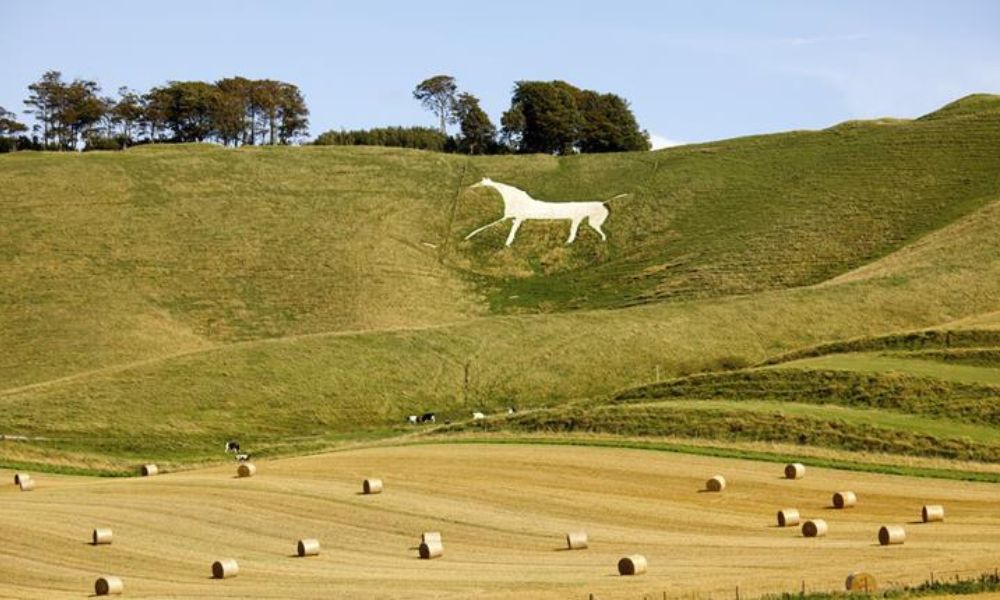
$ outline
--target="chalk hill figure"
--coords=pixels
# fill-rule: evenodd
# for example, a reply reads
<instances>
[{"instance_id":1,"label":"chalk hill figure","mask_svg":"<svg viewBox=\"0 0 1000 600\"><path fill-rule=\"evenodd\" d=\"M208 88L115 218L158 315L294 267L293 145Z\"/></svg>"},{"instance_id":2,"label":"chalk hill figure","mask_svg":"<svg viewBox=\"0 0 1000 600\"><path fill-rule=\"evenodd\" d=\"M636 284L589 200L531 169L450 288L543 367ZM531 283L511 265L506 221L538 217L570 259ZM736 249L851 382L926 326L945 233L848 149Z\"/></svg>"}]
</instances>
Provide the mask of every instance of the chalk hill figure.
<instances>
[{"instance_id":1,"label":"chalk hill figure","mask_svg":"<svg viewBox=\"0 0 1000 600\"><path fill-rule=\"evenodd\" d=\"M484 177L479 183L474 184L469 188L489 187L499 191L504 203L504 214L502 218L476 229L466 236L466 240L494 225L510 219L514 221L506 241L506 247L511 245L521 224L526 220L571 220L570 233L565 244L572 244L576 238L580 224L585 218L589 226L601 236L602 241L606 241L607 237L601 226L610 214L604 203L628 195L621 194L604 201L572 202L549 202L536 200L524 191L513 186L493 181Z\"/></svg>"}]
</instances>

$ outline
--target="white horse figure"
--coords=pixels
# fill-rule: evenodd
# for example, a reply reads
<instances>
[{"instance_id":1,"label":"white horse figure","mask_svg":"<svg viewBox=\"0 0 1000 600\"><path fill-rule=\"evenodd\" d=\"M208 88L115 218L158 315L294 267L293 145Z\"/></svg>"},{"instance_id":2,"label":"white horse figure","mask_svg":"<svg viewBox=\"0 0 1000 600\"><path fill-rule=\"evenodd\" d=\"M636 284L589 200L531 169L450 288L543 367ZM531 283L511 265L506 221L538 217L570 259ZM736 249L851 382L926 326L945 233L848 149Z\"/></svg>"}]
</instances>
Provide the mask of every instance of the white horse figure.
<instances>
[{"instance_id":1,"label":"white horse figure","mask_svg":"<svg viewBox=\"0 0 1000 600\"><path fill-rule=\"evenodd\" d=\"M536 200L524 191L513 186L493 181L485 177L478 183L474 184L469 188L491 187L499 192L504 202L504 214L502 218L477 229L466 236L466 241L487 228L512 218L514 220L506 241L506 247L511 245L522 222L526 220L571 220L570 234L566 244L574 243L581 222L587 218L588 225L601 236L603 242L608 238L601 228L609 213L604 203L628 195L621 194L604 201L572 202L549 202Z\"/></svg>"}]
</instances>

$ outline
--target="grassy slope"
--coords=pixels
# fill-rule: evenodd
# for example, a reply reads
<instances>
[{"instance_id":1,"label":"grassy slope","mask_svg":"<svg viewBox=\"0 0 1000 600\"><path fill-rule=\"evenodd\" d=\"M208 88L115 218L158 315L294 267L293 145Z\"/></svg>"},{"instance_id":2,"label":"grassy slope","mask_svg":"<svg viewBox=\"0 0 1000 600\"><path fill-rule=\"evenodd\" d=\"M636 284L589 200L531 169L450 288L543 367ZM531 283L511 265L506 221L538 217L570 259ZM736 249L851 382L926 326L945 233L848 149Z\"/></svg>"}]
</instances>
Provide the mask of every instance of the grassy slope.
<instances>
[{"instance_id":1,"label":"grassy slope","mask_svg":"<svg viewBox=\"0 0 1000 600\"><path fill-rule=\"evenodd\" d=\"M565 307L618 306L667 298L745 293L817 283L880 257L998 196L997 147L1000 129L1000 96L986 99L970 99L975 109L949 118L912 121L850 123L817 132L795 132L677 148L657 153L537 159L528 166L517 157L476 163L488 176L517 184L542 199L596 199L631 191L633 197L613 203L607 226L612 238L603 246L588 231L571 249L560 246L567 231L564 225L527 224L511 252L497 252L507 231L501 227L456 247L470 251L452 261L484 273L504 278L491 300L504 310L558 309ZM486 218L467 218L468 206L491 202L485 193L463 195L456 218L466 232ZM508 277L534 272L532 277Z\"/></svg>"},{"instance_id":2,"label":"grassy slope","mask_svg":"<svg viewBox=\"0 0 1000 600\"><path fill-rule=\"evenodd\" d=\"M921 355L886 353L851 353L833 355L791 362L786 365L791 368L818 369L834 369L861 372L889 372L906 373L936 379L966 383L979 383L997 386L996 397L1000 397L1000 370L995 362L991 364L957 364L943 360L922 360L914 357ZM992 349L984 351L995 357L997 351ZM942 354L941 356L956 356L952 354Z\"/></svg>"},{"instance_id":3,"label":"grassy slope","mask_svg":"<svg viewBox=\"0 0 1000 600\"><path fill-rule=\"evenodd\" d=\"M0 352L0 378L10 387L131 361L237 341L320 332L421 326L463 319L482 312L468 283L438 261L434 250L421 243L439 241L447 227L448 209L461 175L462 162L447 156L386 150L325 148L224 150L217 147L136 148L125 153L75 155L25 153L0 158L0 203L5 213L0 225L0 329L6 333Z\"/></svg>"},{"instance_id":4,"label":"grassy slope","mask_svg":"<svg viewBox=\"0 0 1000 600\"><path fill-rule=\"evenodd\" d=\"M2 157L0 169L16 217L2 221L5 264L0 313L7 336L0 362L8 387L0 395L0 431L49 437L45 442L2 446L0 460L121 466L154 455L170 462L214 457L220 437L243 435L265 450L306 438L333 438L390 427L408 413L432 408L461 419L473 408L548 405L648 382L658 368L663 377L711 366L727 356L752 363L801 347L852 337L883 335L997 312L1000 289L1000 203L990 202L1000 189L987 147L1000 139L1000 120L988 113L892 125L854 124L822 132L769 136L656 153L568 158L502 157L472 160L403 151L367 149L288 149L229 152L218 149L143 149L122 155ZM462 243L463 233L497 213L496 199L460 189L483 173L520 184L540 198L606 197L625 188L636 195L609 220L612 243L560 247L564 226L525 227L514 250L500 249L501 230ZM956 218L915 245L828 285L762 291L744 296L703 297L796 285L843 272ZM595 310L468 320L487 310L543 310L572 306L623 305L676 296L692 298L615 311ZM660 266L682 255L691 269ZM91 367L100 372L47 382Z\"/></svg>"},{"instance_id":5,"label":"grassy slope","mask_svg":"<svg viewBox=\"0 0 1000 600\"><path fill-rule=\"evenodd\" d=\"M979 214L1000 211L1000 202L967 217L979 226L969 229L963 221L934 234L924 251L935 255L882 278L715 300L678 302L614 311L485 319L460 325L417 331L322 336L236 345L102 375L0 395L5 429L56 438L41 448L81 448L133 462L155 453L165 459L192 460L215 456L218 439L232 434L255 440L259 448L295 436L321 436L398 423L407 413L434 408L451 417L464 418L473 407L495 410L511 401L524 406L553 404L649 381L657 364L665 376L691 367L691 361L736 354L753 363L787 350L826 340L880 334L947 321L966 314L979 314L995 308L1000 279L998 219L982 219ZM472 363L468 402L463 391L463 363ZM953 289L981 290L967 295L954 295Z\"/></svg>"},{"instance_id":6,"label":"grassy slope","mask_svg":"<svg viewBox=\"0 0 1000 600\"><path fill-rule=\"evenodd\" d=\"M958 103L959 114L930 120L848 124L821 131L753 137L655 152L557 158L538 156L467 158L393 149L309 147L229 151L211 147L137 148L123 154L24 154L0 156L0 260L0 326L8 335L0 350L0 377L8 388L122 363L238 341L322 332L434 325L483 314L488 309L517 312L624 306L667 298L716 296L813 284L878 258L984 204L1000 193L1000 117L981 97ZM606 245L586 231L574 246L564 247L565 224L528 223L512 250L503 248L504 226L466 242L463 234L498 215L499 198L463 188L483 174L519 185L543 199L595 199L627 191L634 195L613 205Z\"/></svg>"}]
</instances>

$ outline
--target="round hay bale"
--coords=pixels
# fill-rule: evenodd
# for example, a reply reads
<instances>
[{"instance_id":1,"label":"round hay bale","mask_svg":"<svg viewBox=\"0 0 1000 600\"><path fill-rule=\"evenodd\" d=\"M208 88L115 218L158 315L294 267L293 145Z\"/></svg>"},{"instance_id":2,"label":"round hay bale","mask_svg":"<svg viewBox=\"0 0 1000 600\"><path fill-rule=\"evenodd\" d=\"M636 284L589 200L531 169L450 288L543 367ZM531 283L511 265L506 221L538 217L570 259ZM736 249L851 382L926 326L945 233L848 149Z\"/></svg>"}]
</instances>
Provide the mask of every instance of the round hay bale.
<instances>
[{"instance_id":1,"label":"round hay bale","mask_svg":"<svg viewBox=\"0 0 1000 600\"><path fill-rule=\"evenodd\" d=\"M834 508L841 509L854 507L858 501L855 493L851 491L841 491L835 493L832 499Z\"/></svg>"},{"instance_id":2,"label":"round hay bale","mask_svg":"<svg viewBox=\"0 0 1000 600\"><path fill-rule=\"evenodd\" d=\"M933 522L942 522L944 519L944 508L940 505L926 505L922 507L922 519L924 523Z\"/></svg>"},{"instance_id":3,"label":"round hay bale","mask_svg":"<svg viewBox=\"0 0 1000 600\"><path fill-rule=\"evenodd\" d=\"M92 545L103 545L112 543L113 535L112 529L108 528L95 528L92 533Z\"/></svg>"},{"instance_id":4,"label":"round hay bale","mask_svg":"<svg viewBox=\"0 0 1000 600\"><path fill-rule=\"evenodd\" d=\"M800 515L798 510L793 508L788 508L777 511L777 522L779 527L785 527L798 525L800 522Z\"/></svg>"},{"instance_id":5,"label":"round hay bale","mask_svg":"<svg viewBox=\"0 0 1000 600\"><path fill-rule=\"evenodd\" d=\"M709 479L706 483L706 489L711 492L720 492L724 490L726 486L726 482L725 478L721 475L716 475Z\"/></svg>"},{"instance_id":6,"label":"round hay bale","mask_svg":"<svg viewBox=\"0 0 1000 600\"><path fill-rule=\"evenodd\" d=\"M158 474L158 467L154 464L146 464L141 467L140 471L141 475L145 477L149 476L153 476Z\"/></svg>"},{"instance_id":7,"label":"round hay bale","mask_svg":"<svg viewBox=\"0 0 1000 600\"><path fill-rule=\"evenodd\" d=\"M588 537L586 531L574 531L566 534L567 548L571 550L576 549L588 549Z\"/></svg>"},{"instance_id":8,"label":"round hay bale","mask_svg":"<svg viewBox=\"0 0 1000 600\"><path fill-rule=\"evenodd\" d=\"M642 555L635 554L621 558L618 562L618 571L621 576L629 576L638 575L646 573L648 564L646 558Z\"/></svg>"},{"instance_id":9,"label":"round hay bale","mask_svg":"<svg viewBox=\"0 0 1000 600\"><path fill-rule=\"evenodd\" d=\"M376 479L365 479L363 483L363 490L364 494L380 494L383 490L383 483L381 479Z\"/></svg>"},{"instance_id":10,"label":"round hay bale","mask_svg":"<svg viewBox=\"0 0 1000 600\"><path fill-rule=\"evenodd\" d=\"M256 468L254 464L250 463L241 463L237 470L237 475L241 478L254 476L256 472Z\"/></svg>"},{"instance_id":11,"label":"round hay bale","mask_svg":"<svg viewBox=\"0 0 1000 600\"><path fill-rule=\"evenodd\" d=\"M801 530L803 537L823 537L827 534L828 528L827 523L821 519L814 519L812 520L808 520L802 525Z\"/></svg>"},{"instance_id":12,"label":"round hay bale","mask_svg":"<svg viewBox=\"0 0 1000 600\"><path fill-rule=\"evenodd\" d=\"M884 546L889 545L896 545L901 544L905 541L906 535L904 528L902 526L894 525L889 525L880 527L878 535L879 543Z\"/></svg>"},{"instance_id":13,"label":"round hay bale","mask_svg":"<svg viewBox=\"0 0 1000 600\"><path fill-rule=\"evenodd\" d=\"M298 541L297 546L297 553L299 557L316 556L320 554L320 544L318 540L314 539L303 539Z\"/></svg>"},{"instance_id":14,"label":"round hay bale","mask_svg":"<svg viewBox=\"0 0 1000 600\"><path fill-rule=\"evenodd\" d=\"M224 559L219 561L215 561L212 566L212 574L214 579L223 579L233 577L237 575L239 571L238 563L233 559Z\"/></svg>"},{"instance_id":15,"label":"round hay bale","mask_svg":"<svg viewBox=\"0 0 1000 600\"><path fill-rule=\"evenodd\" d=\"M19 484L20 491L25 492L34 490L36 486L35 480L30 478L26 479L22 478Z\"/></svg>"},{"instance_id":16,"label":"round hay bale","mask_svg":"<svg viewBox=\"0 0 1000 600\"><path fill-rule=\"evenodd\" d=\"M786 465L784 469L785 479L801 479L805 473L805 466L801 463L792 463Z\"/></svg>"},{"instance_id":17,"label":"round hay bale","mask_svg":"<svg viewBox=\"0 0 1000 600\"><path fill-rule=\"evenodd\" d=\"M115 595L119 595L123 593L124 586L122 581L119 577L111 576L103 576L96 579L94 587L96 596Z\"/></svg>"},{"instance_id":18,"label":"round hay bale","mask_svg":"<svg viewBox=\"0 0 1000 600\"><path fill-rule=\"evenodd\" d=\"M436 531L430 531L428 532L423 532L421 535L421 543L428 543L435 542L441 545L442 541L441 533Z\"/></svg>"},{"instance_id":19,"label":"round hay bale","mask_svg":"<svg viewBox=\"0 0 1000 600\"><path fill-rule=\"evenodd\" d=\"M845 585L846 590L850 592L872 592L877 590L877 584L875 579L871 574L864 572L854 572L849 575L846 580Z\"/></svg>"},{"instance_id":20,"label":"round hay bale","mask_svg":"<svg viewBox=\"0 0 1000 600\"><path fill-rule=\"evenodd\" d=\"M419 555L421 559L431 559L443 556L443 546L440 541L431 541L421 543L419 547Z\"/></svg>"},{"instance_id":21,"label":"round hay bale","mask_svg":"<svg viewBox=\"0 0 1000 600\"><path fill-rule=\"evenodd\" d=\"M25 473L14 473L14 484L19 486L23 480L30 480L31 478L29 474Z\"/></svg>"}]
</instances>

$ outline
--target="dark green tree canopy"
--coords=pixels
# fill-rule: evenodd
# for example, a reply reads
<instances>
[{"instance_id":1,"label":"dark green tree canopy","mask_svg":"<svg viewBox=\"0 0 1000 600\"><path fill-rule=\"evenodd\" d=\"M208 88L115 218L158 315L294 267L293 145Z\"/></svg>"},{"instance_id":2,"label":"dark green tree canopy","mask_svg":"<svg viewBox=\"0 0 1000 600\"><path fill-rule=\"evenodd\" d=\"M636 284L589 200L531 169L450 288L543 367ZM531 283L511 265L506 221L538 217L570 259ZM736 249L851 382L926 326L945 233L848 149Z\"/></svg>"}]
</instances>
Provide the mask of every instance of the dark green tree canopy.
<instances>
[{"instance_id":1,"label":"dark green tree canopy","mask_svg":"<svg viewBox=\"0 0 1000 600\"><path fill-rule=\"evenodd\" d=\"M471 154L491 153L496 142L496 128L480 106L478 98L472 94L463 92L457 96L453 111L454 120L460 125L461 134L457 142L457 147L460 152Z\"/></svg>"},{"instance_id":2,"label":"dark green tree canopy","mask_svg":"<svg viewBox=\"0 0 1000 600\"><path fill-rule=\"evenodd\" d=\"M502 118L504 140L516 151L566 154L574 152L604 152L638 150L646 150L650 147L646 134L641 131L626 101L615 94L602 94L589 90L582 90L563 81L542 82L538 81L521 81L516 83L510 108Z\"/></svg>"},{"instance_id":3,"label":"dark green tree canopy","mask_svg":"<svg viewBox=\"0 0 1000 600\"><path fill-rule=\"evenodd\" d=\"M435 128L423 127L385 127L365 130L339 131L328 131L318 136L313 144L320 145L364 145L397 147L439 151L444 151L448 143L448 138Z\"/></svg>"},{"instance_id":4,"label":"dark green tree canopy","mask_svg":"<svg viewBox=\"0 0 1000 600\"><path fill-rule=\"evenodd\" d=\"M642 151L650 148L647 134L641 130L627 102L622 98L614 94L600 94L585 89L578 97L578 104L582 117L582 125L578 147L581 152L599 152Z\"/></svg>"}]
</instances>

